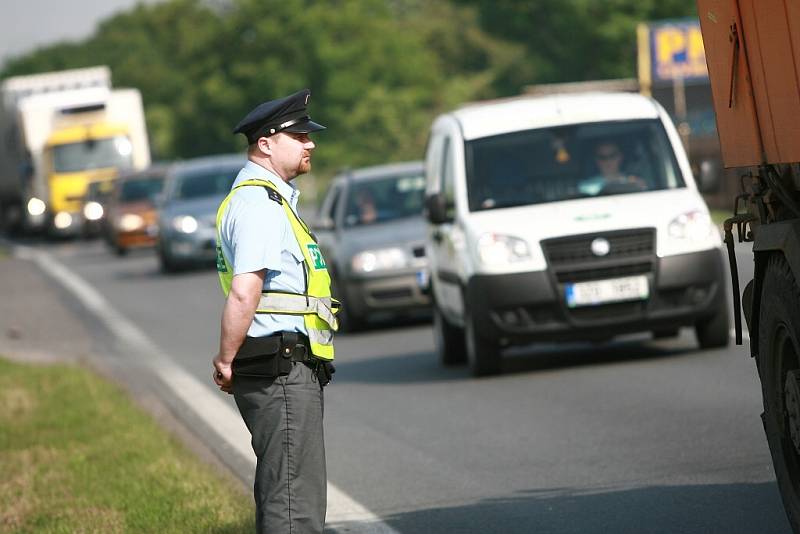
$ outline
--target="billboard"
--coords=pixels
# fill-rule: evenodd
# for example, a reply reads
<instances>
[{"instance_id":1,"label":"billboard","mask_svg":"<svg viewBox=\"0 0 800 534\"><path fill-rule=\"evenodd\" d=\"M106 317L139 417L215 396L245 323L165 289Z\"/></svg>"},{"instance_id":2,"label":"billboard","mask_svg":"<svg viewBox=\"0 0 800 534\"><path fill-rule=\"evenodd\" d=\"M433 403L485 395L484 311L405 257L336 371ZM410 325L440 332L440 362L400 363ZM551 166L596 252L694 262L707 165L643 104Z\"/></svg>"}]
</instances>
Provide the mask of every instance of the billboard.
<instances>
[{"instance_id":1,"label":"billboard","mask_svg":"<svg viewBox=\"0 0 800 534\"><path fill-rule=\"evenodd\" d=\"M705 54L699 20L695 18L663 21L641 25L639 33L639 61L640 79L655 86L672 84L677 78L687 82L707 82L708 78Z\"/></svg>"}]
</instances>

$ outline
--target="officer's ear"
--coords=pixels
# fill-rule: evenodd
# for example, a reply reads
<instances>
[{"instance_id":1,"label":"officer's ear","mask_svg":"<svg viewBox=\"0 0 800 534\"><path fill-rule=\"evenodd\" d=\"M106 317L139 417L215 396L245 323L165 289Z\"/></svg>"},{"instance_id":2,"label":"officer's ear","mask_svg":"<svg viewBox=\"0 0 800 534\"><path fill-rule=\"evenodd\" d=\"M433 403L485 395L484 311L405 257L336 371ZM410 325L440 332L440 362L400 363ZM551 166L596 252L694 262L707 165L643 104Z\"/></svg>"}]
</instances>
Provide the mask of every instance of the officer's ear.
<instances>
[{"instance_id":1,"label":"officer's ear","mask_svg":"<svg viewBox=\"0 0 800 534\"><path fill-rule=\"evenodd\" d=\"M271 142L268 137L259 137L256 144L260 152L261 151L263 155L267 156L271 155Z\"/></svg>"}]
</instances>

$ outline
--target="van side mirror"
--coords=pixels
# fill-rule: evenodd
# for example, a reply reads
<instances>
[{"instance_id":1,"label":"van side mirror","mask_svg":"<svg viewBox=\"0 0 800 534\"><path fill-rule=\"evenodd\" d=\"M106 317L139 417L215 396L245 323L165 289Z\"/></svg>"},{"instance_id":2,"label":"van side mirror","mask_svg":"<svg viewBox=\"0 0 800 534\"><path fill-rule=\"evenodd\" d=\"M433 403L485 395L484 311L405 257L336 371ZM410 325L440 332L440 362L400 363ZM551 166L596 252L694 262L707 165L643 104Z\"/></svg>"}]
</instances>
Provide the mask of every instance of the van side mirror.
<instances>
[{"instance_id":1,"label":"van side mirror","mask_svg":"<svg viewBox=\"0 0 800 534\"><path fill-rule=\"evenodd\" d=\"M433 224L441 224L451 222L453 221L453 217L448 214L448 208L450 208L443 193L436 193L426 197L425 206L426 218Z\"/></svg>"}]
</instances>

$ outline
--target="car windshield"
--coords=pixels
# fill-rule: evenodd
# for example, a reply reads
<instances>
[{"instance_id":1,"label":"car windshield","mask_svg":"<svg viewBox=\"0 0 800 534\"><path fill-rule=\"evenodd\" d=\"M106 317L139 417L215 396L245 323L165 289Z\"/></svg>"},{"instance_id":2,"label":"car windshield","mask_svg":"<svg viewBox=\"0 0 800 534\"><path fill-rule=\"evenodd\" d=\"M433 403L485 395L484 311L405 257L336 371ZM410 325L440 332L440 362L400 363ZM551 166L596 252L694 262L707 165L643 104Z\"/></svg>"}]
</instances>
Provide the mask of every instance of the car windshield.
<instances>
[{"instance_id":1,"label":"car windshield","mask_svg":"<svg viewBox=\"0 0 800 534\"><path fill-rule=\"evenodd\" d=\"M148 201L153 202L162 188L163 182L163 178L159 176L157 177L151 177L125 180L122 184L119 197L121 201L126 202Z\"/></svg>"},{"instance_id":2,"label":"car windshield","mask_svg":"<svg viewBox=\"0 0 800 534\"><path fill-rule=\"evenodd\" d=\"M466 142L468 195L470 211L475 211L559 201L571 199L669 189L685 187L665 131L659 120L638 120L583 124L510 133Z\"/></svg>"},{"instance_id":3,"label":"car windshield","mask_svg":"<svg viewBox=\"0 0 800 534\"><path fill-rule=\"evenodd\" d=\"M414 173L354 183L349 189L348 199L345 217L345 226L355 226L379 223L408 217L421 215L423 210L425 182L424 177L421 173Z\"/></svg>"},{"instance_id":4,"label":"car windshield","mask_svg":"<svg viewBox=\"0 0 800 534\"><path fill-rule=\"evenodd\" d=\"M193 199L207 197L218 197L226 195L230 190L233 182L240 168L232 169L211 169L191 172L178 176L176 185L173 191L172 198L177 199Z\"/></svg>"},{"instance_id":5,"label":"car windshield","mask_svg":"<svg viewBox=\"0 0 800 534\"><path fill-rule=\"evenodd\" d=\"M53 168L56 173L62 173L77 172L92 169L108 168L127 169L132 166L132 146L130 140L124 136L116 136L111 138L88 140L72 143L56 145L52 146L53 162Z\"/></svg>"}]
</instances>

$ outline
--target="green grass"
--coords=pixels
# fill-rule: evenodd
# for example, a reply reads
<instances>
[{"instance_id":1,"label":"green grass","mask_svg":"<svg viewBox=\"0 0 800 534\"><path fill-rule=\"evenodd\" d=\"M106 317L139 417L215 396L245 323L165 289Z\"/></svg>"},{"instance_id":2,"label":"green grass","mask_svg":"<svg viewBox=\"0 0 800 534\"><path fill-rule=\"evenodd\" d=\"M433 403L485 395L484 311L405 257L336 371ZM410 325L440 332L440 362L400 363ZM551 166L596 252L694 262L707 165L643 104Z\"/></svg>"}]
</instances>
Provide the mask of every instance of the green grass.
<instances>
[{"instance_id":1,"label":"green grass","mask_svg":"<svg viewBox=\"0 0 800 534\"><path fill-rule=\"evenodd\" d=\"M254 532L252 500L242 490L196 458L141 410L134 406L118 388L87 371L73 366L30 366L0 360L0 532L18 533L129 532L189 533L193 532L244 533Z\"/></svg>"}]
</instances>

